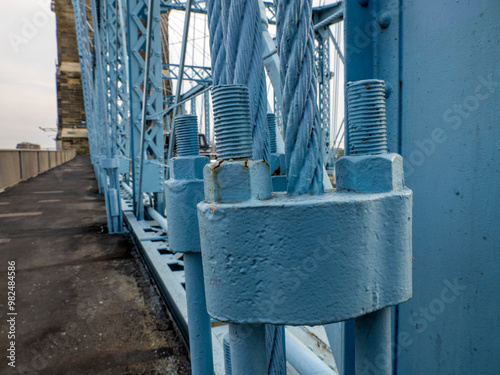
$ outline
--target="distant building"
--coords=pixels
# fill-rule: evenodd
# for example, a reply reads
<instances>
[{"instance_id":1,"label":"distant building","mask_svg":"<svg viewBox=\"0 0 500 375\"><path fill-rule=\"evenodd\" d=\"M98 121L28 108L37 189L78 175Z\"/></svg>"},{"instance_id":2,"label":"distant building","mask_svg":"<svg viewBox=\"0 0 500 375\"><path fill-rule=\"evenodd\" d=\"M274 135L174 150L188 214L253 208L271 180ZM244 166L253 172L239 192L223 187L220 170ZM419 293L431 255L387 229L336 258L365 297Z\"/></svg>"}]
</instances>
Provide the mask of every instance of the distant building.
<instances>
[{"instance_id":1,"label":"distant building","mask_svg":"<svg viewBox=\"0 0 500 375\"><path fill-rule=\"evenodd\" d=\"M16 145L16 149L25 149L36 150L40 150L41 148L42 147L38 144L34 144L29 142L21 142Z\"/></svg>"},{"instance_id":2,"label":"distant building","mask_svg":"<svg viewBox=\"0 0 500 375\"><path fill-rule=\"evenodd\" d=\"M58 132L56 140L58 148L74 148L80 154L89 154L89 148L81 75L72 0L53 0L52 7L56 15L57 30L58 60L56 75L57 98L58 104Z\"/></svg>"}]
</instances>

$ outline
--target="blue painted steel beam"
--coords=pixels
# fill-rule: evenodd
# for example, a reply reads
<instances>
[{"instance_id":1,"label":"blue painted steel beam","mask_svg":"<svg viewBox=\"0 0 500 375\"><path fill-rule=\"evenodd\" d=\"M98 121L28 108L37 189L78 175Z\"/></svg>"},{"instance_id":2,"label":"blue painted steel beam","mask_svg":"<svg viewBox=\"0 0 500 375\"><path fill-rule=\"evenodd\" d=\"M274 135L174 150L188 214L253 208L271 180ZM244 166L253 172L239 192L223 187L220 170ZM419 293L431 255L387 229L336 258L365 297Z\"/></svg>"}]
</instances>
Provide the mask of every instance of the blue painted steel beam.
<instances>
[{"instance_id":1,"label":"blue painted steel beam","mask_svg":"<svg viewBox=\"0 0 500 375\"><path fill-rule=\"evenodd\" d=\"M398 374L498 374L500 367L500 325L498 319L500 288L500 167L500 35L499 30L500 2L496 0L461 1L450 2L443 0L403 1L404 7L401 11L402 104L401 113L402 127L401 140L402 154L405 159L406 184L415 192L413 232L414 271L414 298L398 310L397 363Z\"/></svg>"},{"instance_id":2,"label":"blue painted steel beam","mask_svg":"<svg viewBox=\"0 0 500 375\"><path fill-rule=\"evenodd\" d=\"M374 1L364 0L362 1L346 1L344 15L345 39L345 76L346 82L370 79L380 79L386 82L388 96L386 101L388 132L388 152L401 152L400 145L400 69L401 65L400 54L400 0L386 0ZM346 132L345 143L345 154L348 155L349 136ZM350 111L346 107L345 118L347 119Z\"/></svg>"},{"instance_id":3,"label":"blue painted steel beam","mask_svg":"<svg viewBox=\"0 0 500 375\"><path fill-rule=\"evenodd\" d=\"M185 65L183 71L184 76L183 80L206 83L211 82L211 67L196 66L190 65ZM170 64L164 63L163 66L167 71L165 79L178 79L180 64Z\"/></svg>"},{"instance_id":4,"label":"blue painted steel beam","mask_svg":"<svg viewBox=\"0 0 500 375\"><path fill-rule=\"evenodd\" d=\"M120 172L127 182L130 176L130 146L129 99L129 77L127 40L126 9L126 0L117 0L118 4L118 14L117 21L118 25L117 36L117 61L115 68L117 71L117 96L118 94L117 107L118 113L116 139L115 138L117 156L120 160Z\"/></svg>"},{"instance_id":5,"label":"blue painted steel beam","mask_svg":"<svg viewBox=\"0 0 500 375\"><path fill-rule=\"evenodd\" d=\"M161 0L161 8L162 12L168 12L172 10L182 11L186 11L186 5L187 1L173 0ZM192 7L191 12L201 14L207 14L206 1L194 1ZM269 24L276 24L276 16L273 2L265 1L264 4L266 8L270 15L269 18Z\"/></svg>"},{"instance_id":6,"label":"blue painted steel beam","mask_svg":"<svg viewBox=\"0 0 500 375\"><path fill-rule=\"evenodd\" d=\"M144 127L144 146L141 145L141 130L143 126L141 119L143 105L147 115L159 113L163 108L161 62L161 45L160 6L158 1L154 2L152 13L150 67L147 79L150 83L150 89L144 102L145 63L147 11L148 0L128 0L127 6L130 94L131 150L134 199L134 206L139 207L138 218L144 218L144 209L141 205L142 198L139 194L139 190L146 193L155 193L155 205L158 212L164 212L164 175L163 124L157 119L148 120ZM140 177L141 172L143 174L142 183ZM140 155L143 148L144 153Z\"/></svg>"}]
</instances>

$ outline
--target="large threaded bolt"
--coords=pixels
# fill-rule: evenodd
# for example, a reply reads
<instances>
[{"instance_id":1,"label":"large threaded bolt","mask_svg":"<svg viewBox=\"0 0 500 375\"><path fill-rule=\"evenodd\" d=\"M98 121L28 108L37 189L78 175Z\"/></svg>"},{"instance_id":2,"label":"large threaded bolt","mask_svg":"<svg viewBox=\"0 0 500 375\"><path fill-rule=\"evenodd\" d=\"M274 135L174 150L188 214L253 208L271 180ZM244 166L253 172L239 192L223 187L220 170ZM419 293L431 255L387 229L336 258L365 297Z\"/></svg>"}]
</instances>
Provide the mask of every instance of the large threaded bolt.
<instances>
[{"instance_id":1,"label":"large threaded bolt","mask_svg":"<svg viewBox=\"0 0 500 375\"><path fill-rule=\"evenodd\" d=\"M270 135L270 139L271 153L275 153L277 152L276 133L276 118L274 113L267 113L267 121L269 129Z\"/></svg>"},{"instance_id":2,"label":"large threaded bolt","mask_svg":"<svg viewBox=\"0 0 500 375\"><path fill-rule=\"evenodd\" d=\"M250 109L248 88L244 85L220 85L212 88L212 94L214 122L218 159L252 159L252 130L250 120Z\"/></svg>"},{"instance_id":3,"label":"large threaded bolt","mask_svg":"<svg viewBox=\"0 0 500 375\"><path fill-rule=\"evenodd\" d=\"M385 85L385 81L373 79L347 83L348 120L349 124L349 150L351 155L359 155L380 154L387 153L387 130L386 126Z\"/></svg>"},{"instance_id":4,"label":"large threaded bolt","mask_svg":"<svg viewBox=\"0 0 500 375\"><path fill-rule=\"evenodd\" d=\"M199 149L198 126L197 116L193 115L180 115L175 117L175 129L177 145L177 156L195 156L199 155Z\"/></svg>"}]
</instances>

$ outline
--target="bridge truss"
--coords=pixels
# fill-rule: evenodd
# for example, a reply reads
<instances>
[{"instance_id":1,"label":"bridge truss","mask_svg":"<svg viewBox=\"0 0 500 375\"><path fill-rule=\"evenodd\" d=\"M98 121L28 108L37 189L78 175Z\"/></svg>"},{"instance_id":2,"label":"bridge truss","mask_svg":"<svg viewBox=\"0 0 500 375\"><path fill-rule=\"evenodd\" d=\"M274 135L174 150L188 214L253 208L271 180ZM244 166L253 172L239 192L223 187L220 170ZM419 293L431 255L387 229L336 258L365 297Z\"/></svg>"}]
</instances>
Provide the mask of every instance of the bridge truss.
<instances>
[{"instance_id":1,"label":"bridge truss","mask_svg":"<svg viewBox=\"0 0 500 375\"><path fill-rule=\"evenodd\" d=\"M168 222L165 210L164 183L169 174L169 161L172 154L175 130L173 119L177 114L190 113L201 117L199 133L204 133L211 147L215 146L210 91L212 81L206 1L193 0L73 0L91 157L101 193L105 194L109 233L123 232L125 222L139 244L145 258L157 281L162 293L184 334L188 332L182 256L171 252L168 246ZM318 105L322 136L322 150L326 168L330 169L343 147L343 64L342 39L343 1L313 9L313 22L315 30L315 61L318 80ZM268 109L276 113L278 128L278 151L284 153L283 136L286 126L281 117L282 102L276 40L276 12L272 2L259 0L265 23L262 36L264 43L262 58L267 72ZM213 350L222 359L222 344L220 334L214 334L221 343L220 347ZM215 364L215 372L222 374L222 360ZM172 134L170 146L165 144L165 134ZM324 362L334 367L334 360Z\"/></svg>"}]
</instances>

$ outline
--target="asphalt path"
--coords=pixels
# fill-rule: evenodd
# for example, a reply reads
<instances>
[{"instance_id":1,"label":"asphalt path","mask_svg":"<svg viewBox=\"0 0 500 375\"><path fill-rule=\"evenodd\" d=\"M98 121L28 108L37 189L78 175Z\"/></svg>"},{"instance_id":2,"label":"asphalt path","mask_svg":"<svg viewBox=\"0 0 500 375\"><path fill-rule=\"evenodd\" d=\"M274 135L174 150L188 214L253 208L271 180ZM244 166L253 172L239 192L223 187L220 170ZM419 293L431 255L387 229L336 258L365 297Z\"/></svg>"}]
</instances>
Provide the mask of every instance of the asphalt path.
<instances>
[{"instance_id":1,"label":"asphalt path","mask_svg":"<svg viewBox=\"0 0 500 375\"><path fill-rule=\"evenodd\" d=\"M93 170L88 157L78 156L74 160L30 180L21 183L0 194L0 347L3 352L0 358L0 374L93 374L190 374L188 355L184 343L173 326L131 239L129 234L106 234L106 219L104 197L99 194ZM15 351L14 368L11 353Z\"/></svg>"}]
</instances>

